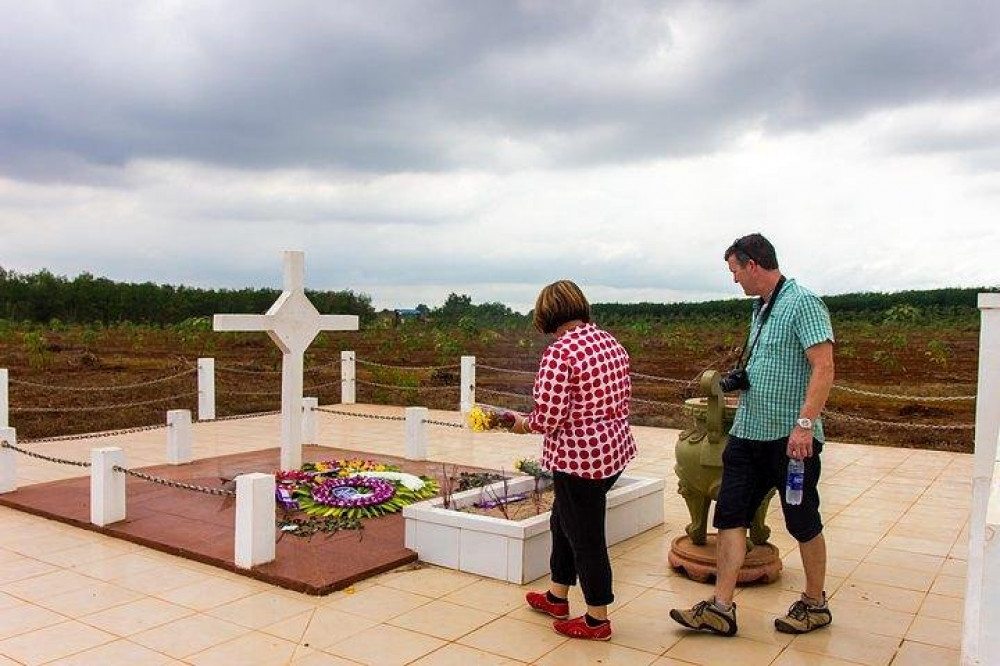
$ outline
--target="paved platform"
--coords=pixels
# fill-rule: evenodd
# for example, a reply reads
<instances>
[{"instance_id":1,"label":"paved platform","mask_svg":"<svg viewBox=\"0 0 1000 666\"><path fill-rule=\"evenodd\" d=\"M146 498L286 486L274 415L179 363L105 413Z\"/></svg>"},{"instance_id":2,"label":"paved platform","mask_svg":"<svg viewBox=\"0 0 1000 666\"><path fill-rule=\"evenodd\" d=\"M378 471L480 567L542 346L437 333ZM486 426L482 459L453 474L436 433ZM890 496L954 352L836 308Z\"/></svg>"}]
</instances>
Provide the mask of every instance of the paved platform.
<instances>
[{"instance_id":1,"label":"paved platform","mask_svg":"<svg viewBox=\"0 0 1000 666\"><path fill-rule=\"evenodd\" d=\"M636 427L640 454L631 472L668 478L664 525L611 548L617 600L611 611L615 633L610 643L573 642L554 633L547 619L523 607L524 590L545 584L518 586L420 564L406 565L321 598L288 591L214 567L7 508L0 508L0 664L427 664L655 664L659 666L726 664L782 666L915 665L958 664L972 462L970 455L830 443L824 451L823 509L830 552L828 589L835 621L828 629L798 638L775 633L770 623L796 599L803 577L795 545L783 528L775 506L769 523L786 568L777 584L738 590L740 635L731 639L688 633L666 618L670 607L688 605L711 594L711 586L688 580L667 567L669 545L689 521L682 499L672 492L675 430ZM515 458L538 454L538 436L479 434L429 424L429 458L454 464L509 469ZM382 455L403 455L403 422L319 414L319 444ZM194 425L195 456L209 458L274 447L280 427L277 416ZM33 445L51 455L84 460L93 446L123 446L130 468L164 463L166 450L164 430L94 439ZM79 476L80 470L18 457L20 485ZM402 408L360 405L337 408L372 415L403 416ZM458 422L457 412L432 411L431 419ZM576 611L583 604L577 592L571 597Z\"/></svg>"}]
</instances>

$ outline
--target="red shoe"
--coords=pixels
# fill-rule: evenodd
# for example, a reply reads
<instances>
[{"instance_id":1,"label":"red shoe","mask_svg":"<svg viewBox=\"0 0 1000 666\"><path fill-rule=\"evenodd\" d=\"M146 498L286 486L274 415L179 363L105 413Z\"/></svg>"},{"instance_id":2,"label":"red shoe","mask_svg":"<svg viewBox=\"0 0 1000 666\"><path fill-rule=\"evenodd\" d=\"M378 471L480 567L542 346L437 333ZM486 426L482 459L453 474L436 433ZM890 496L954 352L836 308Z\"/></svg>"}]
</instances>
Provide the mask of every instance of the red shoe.
<instances>
[{"instance_id":1,"label":"red shoe","mask_svg":"<svg viewBox=\"0 0 1000 666\"><path fill-rule=\"evenodd\" d=\"M556 632L571 638L605 641L610 640L612 634L610 621L607 621L595 627L588 625L584 616L581 616L573 619L554 623L553 627Z\"/></svg>"},{"instance_id":2,"label":"red shoe","mask_svg":"<svg viewBox=\"0 0 1000 666\"><path fill-rule=\"evenodd\" d=\"M532 609L548 614L554 618L562 620L569 617L569 606L568 602L558 603L553 603L549 601L546 593L533 591L526 594L526 600L528 604Z\"/></svg>"}]
</instances>

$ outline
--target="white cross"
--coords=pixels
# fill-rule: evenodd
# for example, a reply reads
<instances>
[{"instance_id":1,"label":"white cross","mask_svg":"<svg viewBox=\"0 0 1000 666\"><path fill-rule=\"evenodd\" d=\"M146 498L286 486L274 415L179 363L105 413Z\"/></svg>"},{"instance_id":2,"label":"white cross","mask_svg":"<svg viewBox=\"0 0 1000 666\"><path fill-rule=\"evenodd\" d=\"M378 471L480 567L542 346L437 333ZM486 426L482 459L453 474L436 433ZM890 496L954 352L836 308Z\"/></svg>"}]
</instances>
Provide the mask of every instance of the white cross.
<instances>
[{"instance_id":1,"label":"white cross","mask_svg":"<svg viewBox=\"0 0 1000 666\"><path fill-rule=\"evenodd\" d=\"M281 469L285 471L300 468L302 463L302 422L304 353L320 331L359 330L358 317L353 315L321 315L304 294L304 253L300 251L284 251L283 255L284 271L284 291L264 315L214 315L213 327L217 331L265 331L283 353L282 372Z\"/></svg>"}]
</instances>

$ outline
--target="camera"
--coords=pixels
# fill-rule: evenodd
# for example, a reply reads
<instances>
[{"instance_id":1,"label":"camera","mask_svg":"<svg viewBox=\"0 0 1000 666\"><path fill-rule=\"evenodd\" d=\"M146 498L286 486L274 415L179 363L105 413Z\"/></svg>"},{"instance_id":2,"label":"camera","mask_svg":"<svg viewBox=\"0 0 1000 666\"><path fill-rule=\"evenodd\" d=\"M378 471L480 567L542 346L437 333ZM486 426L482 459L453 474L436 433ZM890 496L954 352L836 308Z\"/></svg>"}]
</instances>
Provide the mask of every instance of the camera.
<instances>
[{"instance_id":1,"label":"camera","mask_svg":"<svg viewBox=\"0 0 1000 666\"><path fill-rule=\"evenodd\" d=\"M747 391L750 387L749 377L745 369L741 368L737 368L730 371L721 378L719 384L722 391L726 393L737 391Z\"/></svg>"}]
</instances>

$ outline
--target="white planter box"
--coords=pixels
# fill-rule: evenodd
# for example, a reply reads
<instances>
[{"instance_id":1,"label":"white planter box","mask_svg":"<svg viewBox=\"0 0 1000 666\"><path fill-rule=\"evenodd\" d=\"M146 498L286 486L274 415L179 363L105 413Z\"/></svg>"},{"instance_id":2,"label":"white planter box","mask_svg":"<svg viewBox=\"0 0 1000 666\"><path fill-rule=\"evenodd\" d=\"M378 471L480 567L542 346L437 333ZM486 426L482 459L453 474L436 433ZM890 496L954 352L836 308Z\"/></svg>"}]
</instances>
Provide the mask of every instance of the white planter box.
<instances>
[{"instance_id":1,"label":"white planter box","mask_svg":"<svg viewBox=\"0 0 1000 666\"><path fill-rule=\"evenodd\" d=\"M405 546L417 553L420 560L433 564L519 584L529 582L548 574L551 543L549 532L550 511L518 522L443 508L443 498L436 498L404 507L405 529ZM609 547L663 523L663 479L622 476L607 496L606 535ZM452 507L470 506L484 495L479 488L452 494ZM535 483L532 477L518 477L507 481L507 493L529 492ZM504 485L500 482L491 487L501 496Z\"/></svg>"}]
</instances>

